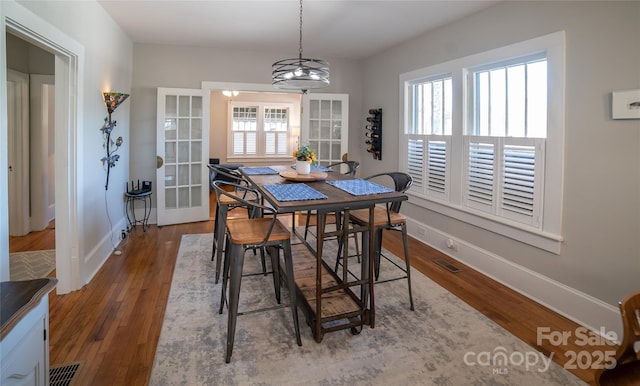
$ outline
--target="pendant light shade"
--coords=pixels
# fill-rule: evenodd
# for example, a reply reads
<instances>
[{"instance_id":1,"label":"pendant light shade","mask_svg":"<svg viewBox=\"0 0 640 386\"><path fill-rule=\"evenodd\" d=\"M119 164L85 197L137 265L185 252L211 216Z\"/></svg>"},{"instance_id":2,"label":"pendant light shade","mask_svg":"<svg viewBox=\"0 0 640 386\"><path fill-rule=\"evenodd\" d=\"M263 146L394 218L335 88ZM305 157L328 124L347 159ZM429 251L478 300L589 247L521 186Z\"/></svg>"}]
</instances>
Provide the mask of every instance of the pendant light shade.
<instances>
[{"instance_id":1,"label":"pendant light shade","mask_svg":"<svg viewBox=\"0 0 640 386\"><path fill-rule=\"evenodd\" d=\"M303 11L302 0L300 0L300 18L299 41L299 56L296 58L286 59L275 62L272 66L272 84L279 89L290 90L300 90L304 93L308 90L326 87L330 84L329 75L329 62L319 59L315 59L303 58L302 39L302 19Z\"/></svg>"}]
</instances>

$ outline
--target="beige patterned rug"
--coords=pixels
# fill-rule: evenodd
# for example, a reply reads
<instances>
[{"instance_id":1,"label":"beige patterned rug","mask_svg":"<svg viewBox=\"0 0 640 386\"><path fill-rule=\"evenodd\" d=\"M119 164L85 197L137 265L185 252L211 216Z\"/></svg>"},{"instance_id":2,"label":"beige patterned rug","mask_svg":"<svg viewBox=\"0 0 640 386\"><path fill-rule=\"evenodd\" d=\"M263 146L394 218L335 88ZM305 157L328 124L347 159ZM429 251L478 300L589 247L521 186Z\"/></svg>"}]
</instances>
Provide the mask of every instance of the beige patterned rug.
<instances>
[{"instance_id":1,"label":"beige patterned rug","mask_svg":"<svg viewBox=\"0 0 640 386\"><path fill-rule=\"evenodd\" d=\"M409 311L405 280L376 285L376 325L373 329L365 327L359 335L352 335L346 330L326 334L321 344L314 341L301 313L300 319L302 346L296 346L289 308L239 316L231 364L225 364L227 310L222 316L217 313L221 285L213 282L214 265L210 258L212 239L210 234L183 236L180 246L162 329L149 385L456 385L584 385L581 381L417 271L412 269L415 311ZM251 309L264 300L273 301L273 285L271 277L257 276L243 278L239 310ZM245 272L260 271L259 258L247 254ZM381 269L389 269L394 266L387 262Z\"/></svg>"},{"instance_id":2,"label":"beige patterned rug","mask_svg":"<svg viewBox=\"0 0 640 386\"><path fill-rule=\"evenodd\" d=\"M10 255L10 280L15 281L20 281L47 277L55 268L55 250L42 250L40 251L35 251L12 253Z\"/></svg>"}]
</instances>

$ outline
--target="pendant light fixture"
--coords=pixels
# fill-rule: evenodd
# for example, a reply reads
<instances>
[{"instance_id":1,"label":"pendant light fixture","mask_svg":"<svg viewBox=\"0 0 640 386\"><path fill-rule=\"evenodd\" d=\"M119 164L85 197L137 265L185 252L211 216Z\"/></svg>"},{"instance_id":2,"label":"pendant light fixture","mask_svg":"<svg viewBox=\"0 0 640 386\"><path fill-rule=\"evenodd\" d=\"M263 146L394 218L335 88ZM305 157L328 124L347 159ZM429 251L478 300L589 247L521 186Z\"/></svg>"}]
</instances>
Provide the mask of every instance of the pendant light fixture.
<instances>
[{"instance_id":1,"label":"pendant light fixture","mask_svg":"<svg viewBox=\"0 0 640 386\"><path fill-rule=\"evenodd\" d=\"M303 58L302 39L303 9L303 1L300 0L299 29L299 56L295 58L281 60L272 64L272 84L279 89L290 90L301 90L304 94L308 90L326 87L330 84L329 77L329 63L320 59L315 59Z\"/></svg>"}]
</instances>

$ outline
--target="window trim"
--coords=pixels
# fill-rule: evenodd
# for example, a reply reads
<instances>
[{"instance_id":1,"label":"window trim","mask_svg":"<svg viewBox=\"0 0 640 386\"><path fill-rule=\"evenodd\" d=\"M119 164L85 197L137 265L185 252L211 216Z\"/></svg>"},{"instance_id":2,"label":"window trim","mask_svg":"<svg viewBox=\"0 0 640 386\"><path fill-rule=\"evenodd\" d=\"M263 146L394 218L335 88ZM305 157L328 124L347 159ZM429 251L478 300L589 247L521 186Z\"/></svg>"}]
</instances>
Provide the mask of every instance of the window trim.
<instances>
[{"instance_id":1,"label":"window trim","mask_svg":"<svg viewBox=\"0 0 640 386\"><path fill-rule=\"evenodd\" d=\"M562 239L562 218L564 167L565 35L564 30L551 34L423 68L402 74L399 78L400 112L399 123L401 128L399 146L399 164L401 169L406 171L407 160L406 149L408 137L404 129L410 113L410 107L406 101L410 101L410 86L420 80L426 80L442 74L450 73L453 81L452 150L450 173L451 180L449 202L409 190L410 202L419 206L542 249L556 254L560 253ZM464 145L463 134L470 131L468 117L473 114L473 97L470 93L471 70L490 63L503 62L511 58L524 57L539 52L546 52L548 69L547 100L547 138L545 144L543 200L541 228L537 228L468 208L463 205L463 179L464 161L461 157Z\"/></svg>"}]
</instances>

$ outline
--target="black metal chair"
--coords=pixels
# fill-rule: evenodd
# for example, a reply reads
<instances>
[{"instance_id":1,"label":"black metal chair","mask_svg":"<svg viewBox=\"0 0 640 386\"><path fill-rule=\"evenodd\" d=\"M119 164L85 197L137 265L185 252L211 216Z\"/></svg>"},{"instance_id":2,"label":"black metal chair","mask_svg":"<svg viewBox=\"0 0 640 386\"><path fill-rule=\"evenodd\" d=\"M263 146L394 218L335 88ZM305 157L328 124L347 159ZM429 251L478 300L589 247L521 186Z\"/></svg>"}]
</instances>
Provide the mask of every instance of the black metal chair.
<instances>
[{"instance_id":1,"label":"black metal chair","mask_svg":"<svg viewBox=\"0 0 640 386\"><path fill-rule=\"evenodd\" d=\"M237 200L241 204L254 212L265 213L268 217L241 218L228 221L226 228L226 241L227 247L225 251L223 273L223 278L219 314L223 312L227 294L227 284L229 284L229 295L228 304L229 310L226 352L225 357L226 363L230 362L233 348L237 316L289 306L292 313L297 344L302 346L300 334L297 310L296 291L291 250L290 233L287 229L277 218L277 213L271 208L260 204L261 198L256 190L252 188L222 181L214 181L214 187L218 200L223 197ZM271 259L274 287L278 304L277 306L242 312L238 312L238 307L244 260L246 251L252 249L267 249ZM280 250L283 250L287 285L290 299L290 303L285 305L280 304ZM235 195L222 188L226 186L235 188L236 193L242 192L244 197L254 197L250 201Z\"/></svg>"},{"instance_id":2,"label":"black metal chair","mask_svg":"<svg viewBox=\"0 0 640 386\"><path fill-rule=\"evenodd\" d=\"M340 162L334 163L327 166L326 167L340 173L354 177L359 167L359 162L355 161L342 161ZM305 226L304 239L307 240L307 238L311 224L311 219L317 215L311 211L307 211L306 216L305 222ZM334 213L337 230L341 227L341 218L338 213Z\"/></svg>"},{"instance_id":3,"label":"black metal chair","mask_svg":"<svg viewBox=\"0 0 640 386\"><path fill-rule=\"evenodd\" d=\"M212 250L211 260L216 260L215 279L215 283L218 283L221 269L222 253L224 249L224 238L228 213L237 208L243 208L247 209L237 198L246 198L247 191L238 192L232 185L230 195L225 195L220 197L216 196L216 212L214 223ZM230 182L236 185L246 187L250 185L240 173L234 170L228 169L218 165L208 164L209 169L217 175L212 183L212 188L216 181ZM266 274L266 263L263 249L261 252L263 274ZM248 211L246 216L253 217L259 214Z\"/></svg>"},{"instance_id":4,"label":"black metal chair","mask_svg":"<svg viewBox=\"0 0 640 386\"><path fill-rule=\"evenodd\" d=\"M410 257L408 247L408 238L406 226L406 217L399 213L402 201L387 203L386 207L376 206L374 209L373 225L374 229L374 243L375 247L374 256L374 271L376 283L381 283L398 280L406 279L408 283L408 288L410 304L410 309L414 311L414 305L412 295L411 282ZM401 231L403 239L405 268L400 266L382 254L382 236L383 230ZM392 180L394 185L395 191L404 193L410 188L413 182L412 177L408 174L400 172L387 172L373 175L364 179L369 180ZM406 274L403 276L379 281L380 266L381 256L393 264ZM350 221L356 225L369 227L369 209L350 211ZM340 262L342 243L340 243L339 250L335 266L337 272Z\"/></svg>"}]
</instances>

